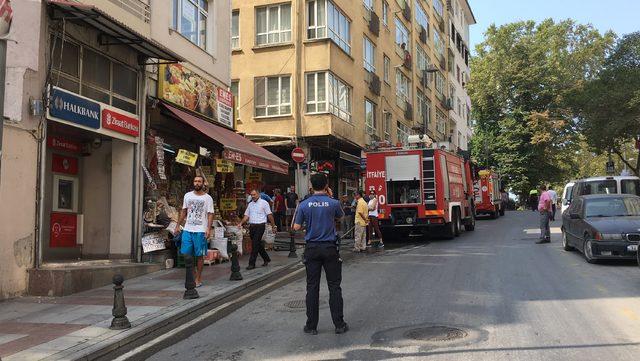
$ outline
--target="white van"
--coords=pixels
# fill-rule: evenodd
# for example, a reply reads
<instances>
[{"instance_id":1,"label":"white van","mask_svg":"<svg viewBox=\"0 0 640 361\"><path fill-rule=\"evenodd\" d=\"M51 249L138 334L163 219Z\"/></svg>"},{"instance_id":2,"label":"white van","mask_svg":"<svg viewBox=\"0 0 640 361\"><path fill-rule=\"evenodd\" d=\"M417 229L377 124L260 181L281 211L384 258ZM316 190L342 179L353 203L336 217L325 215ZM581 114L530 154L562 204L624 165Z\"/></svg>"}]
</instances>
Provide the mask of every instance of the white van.
<instances>
[{"instance_id":1,"label":"white van","mask_svg":"<svg viewBox=\"0 0 640 361\"><path fill-rule=\"evenodd\" d=\"M640 178L633 176L606 176L604 177L595 177L583 179L573 182L571 189L566 196L563 192L562 208L563 212L567 208L573 198L581 195L598 194L630 194L640 196ZM572 183L568 183L564 190L567 191L567 187Z\"/></svg>"}]
</instances>

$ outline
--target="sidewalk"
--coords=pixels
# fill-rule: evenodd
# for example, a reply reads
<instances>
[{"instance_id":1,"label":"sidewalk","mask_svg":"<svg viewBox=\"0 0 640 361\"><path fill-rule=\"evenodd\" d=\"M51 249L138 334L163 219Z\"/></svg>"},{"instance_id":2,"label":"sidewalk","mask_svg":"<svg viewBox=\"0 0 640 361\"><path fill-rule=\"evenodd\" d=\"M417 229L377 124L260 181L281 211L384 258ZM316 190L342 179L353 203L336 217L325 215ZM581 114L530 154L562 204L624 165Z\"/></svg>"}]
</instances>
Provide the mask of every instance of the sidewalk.
<instances>
[{"instance_id":1,"label":"sidewalk","mask_svg":"<svg viewBox=\"0 0 640 361\"><path fill-rule=\"evenodd\" d=\"M57 360L90 359L117 348L128 340L137 339L173 322L178 326L181 319L187 319L191 313L201 312L214 303L257 284L266 283L267 279L282 277L294 269L301 267L300 258L303 249L297 248L298 258L288 258L288 251L269 251L272 261L268 267L260 267L261 263L259 259L255 270L245 271L249 255L243 255L240 260L243 281L229 281L230 262L203 267L203 286L197 289L201 298L193 300L183 300L185 269L181 268L163 270L125 281L124 286L125 301L128 311L127 316L132 325L132 329L116 331L108 329L112 319L113 286L107 286L64 297L24 297L0 303L0 359L5 360ZM342 243L344 251L350 248L348 241ZM285 242L279 234L276 242ZM301 241L296 237L297 244Z\"/></svg>"}]
</instances>

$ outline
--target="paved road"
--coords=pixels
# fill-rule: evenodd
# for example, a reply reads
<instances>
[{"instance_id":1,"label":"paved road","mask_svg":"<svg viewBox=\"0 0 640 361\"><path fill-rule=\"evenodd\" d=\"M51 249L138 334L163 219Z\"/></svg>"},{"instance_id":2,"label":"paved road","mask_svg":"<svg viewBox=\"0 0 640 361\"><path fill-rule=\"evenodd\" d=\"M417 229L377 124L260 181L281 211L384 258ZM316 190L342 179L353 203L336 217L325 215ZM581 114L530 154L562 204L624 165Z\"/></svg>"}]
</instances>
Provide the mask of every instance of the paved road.
<instances>
[{"instance_id":1,"label":"paved road","mask_svg":"<svg viewBox=\"0 0 640 361\"><path fill-rule=\"evenodd\" d=\"M251 303L187 339L153 356L151 360L400 360L425 359L436 360L639 360L640 355L640 269L633 263L612 262L594 265L587 264L579 253L562 251L559 230L555 228L552 244L535 245L537 217L534 212L508 212L506 217L495 220L480 221L475 232L468 232L453 241L435 241L428 244L412 244L372 255L361 255L344 266L345 317L352 329L345 335L335 335L331 323L328 308L321 308L320 335L312 336L301 333L305 318L304 309L293 309L283 306L288 301L304 299L304 280L296 281ZM463 330L467 337L445 341L433 341L431 337L442 329L425 329L432 326L450 326ZM432 341L420 341L405 336L426 337ZM452 339L461 333L447 333ZM321 297L328 300L325 288Z\"/></svg>"}]
</instances>

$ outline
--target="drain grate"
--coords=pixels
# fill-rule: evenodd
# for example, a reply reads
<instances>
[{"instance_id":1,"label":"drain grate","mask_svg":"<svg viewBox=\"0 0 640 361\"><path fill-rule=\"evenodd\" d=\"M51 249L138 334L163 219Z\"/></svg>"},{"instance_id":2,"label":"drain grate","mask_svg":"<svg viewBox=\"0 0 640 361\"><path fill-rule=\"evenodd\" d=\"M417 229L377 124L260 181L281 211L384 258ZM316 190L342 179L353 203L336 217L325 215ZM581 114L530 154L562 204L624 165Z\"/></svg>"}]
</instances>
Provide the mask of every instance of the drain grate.
<instances>
[{"instance_id":1,"label":"drain grate","mask_svg":"<svg viewBox=\"0 0 640 361\"><path fill-rule=\"evenodd\" d=\"M306 307L306 303L305 300L291 300L293 301L289 301L284 304L285 307L295 309L305 308Z\"/></svg>"},{"instance_id":2,"label":"drain grate","mask_svg":"<svg viewBox=\"0 0 640 361\"><path fill-rule=\"evenodd\" d=\"M452 327L442 326L432 326L428 327L423 327L410 330L405 333L405 337L413 340L433 342L445 342L463 339L468 336L468 333L461 329Z\"/></svg>"}]
</instances>

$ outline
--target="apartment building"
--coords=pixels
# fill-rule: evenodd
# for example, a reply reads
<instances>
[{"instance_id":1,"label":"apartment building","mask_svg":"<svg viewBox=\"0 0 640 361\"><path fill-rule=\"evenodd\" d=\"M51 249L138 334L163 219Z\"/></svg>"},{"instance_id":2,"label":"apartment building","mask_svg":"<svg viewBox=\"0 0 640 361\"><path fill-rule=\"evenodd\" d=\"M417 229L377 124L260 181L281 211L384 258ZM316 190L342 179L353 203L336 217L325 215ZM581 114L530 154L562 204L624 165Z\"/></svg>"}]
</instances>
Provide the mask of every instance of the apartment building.
<instances>
[{"instance_id":1,"label":"apartment building","mask_svg":"<svg viewBox=\"0 0 640 361\"><path fill-rule=\"evenodd\" d=\"M213 148L220 144L183 125L186 121L171 112L182 108L190 117L187 121L211 124L218 128L233 129L233 119L226 120L210 106L220 103L230 85L230 16L217 16L231 13L230 0L21 0L12 2L14 13L13 24L9 35L0 193L2 228L0 246L7 251L0 254L0 299L27 293L38 295L60 295L110 283L114 268L128 277L158 269L155 265L139 263L142 257L141 239L149 221L143 219L151 183L162 191L163 184L151 178L160 174L167 188L175 182L160 164L160 158L169 165L171 148L164 142L150 147L149 140L161 139L161 131L186 138L197 150L198 145ZM183 80L178 73L167 76L169 65L179 66L183 74L189 74L187 87L165 86L176 79ZM209 112L195 121L201 111Z\"/></svg>"},{"instance_id":2,"label":"apartment building","mask_svg":"<svg viewBox=\"0 0 640 361\"><path fill-rule=\"evenodd\" d=\"M292 166L291 177L299 189L307 186L308 168L315 171L321 164L329 176L330 184L342 194L350 192L357 186L360 170L359 160L361 151L379 142L406 143L410 134L426 134L436 141L451 142L461 119L451 117L454 106L450 91L451 73L449 68L451 60L449 25L450 6L441 0L316 0L294 1L270 0L233 0L232 7L232 89L237 97L237 121L239 130L285 159L290 159L289 153L294 146L304 148L308 160L300 168ZM283 187L294 182L281 178L271 181ZM460 82L453 95L466 93ZM467 12L473 17L465 1Z\"/></svg>"}]
</instances>

